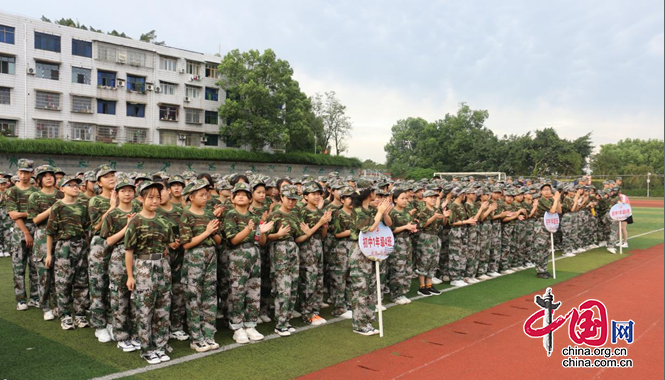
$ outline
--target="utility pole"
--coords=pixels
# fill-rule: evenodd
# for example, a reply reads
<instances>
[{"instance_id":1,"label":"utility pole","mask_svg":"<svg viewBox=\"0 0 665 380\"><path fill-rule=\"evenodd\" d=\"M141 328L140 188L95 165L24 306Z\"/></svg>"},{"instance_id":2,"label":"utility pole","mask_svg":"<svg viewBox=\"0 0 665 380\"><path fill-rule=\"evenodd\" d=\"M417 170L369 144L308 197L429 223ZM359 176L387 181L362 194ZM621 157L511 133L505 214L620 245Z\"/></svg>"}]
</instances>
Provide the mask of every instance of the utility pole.
<instances>
[{"instance_id":1,"label":"utility pole","mask_svg":"<svg viewBox=\"0 0 665 380\"><path fill-rule=\"evenodd\" d=\"M651 196L650 195L650 177L651 173L649 172L648 171L647 184L647 197Z\"/></svg>"},{"instance_id":2,"label":"utility pole","mask_svg":"<svg viewBox=\"0 0 665 380\"><path fill-rule=\"evenodd\" d=\"M316 154L317 150L317 138L316 134L314 134L314 138L315 142L314 147L314 154Z\"/></svg>"}]
</instances>

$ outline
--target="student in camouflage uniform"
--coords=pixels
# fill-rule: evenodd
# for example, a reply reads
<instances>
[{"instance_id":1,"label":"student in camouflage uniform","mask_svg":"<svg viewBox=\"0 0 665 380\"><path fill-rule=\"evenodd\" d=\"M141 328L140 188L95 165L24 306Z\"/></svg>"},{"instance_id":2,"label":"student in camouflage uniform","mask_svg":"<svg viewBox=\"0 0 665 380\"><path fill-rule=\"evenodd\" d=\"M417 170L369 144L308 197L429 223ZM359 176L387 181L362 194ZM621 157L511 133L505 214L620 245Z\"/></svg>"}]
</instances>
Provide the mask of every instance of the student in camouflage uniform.
<instances>
[{"instance_id":1,"label":"student in camouflage uniform","mask_svg":"<svg viewBox=\"0 0 665 380\"><path fill-rule=\"evenodd\" d=\"M127 287L132 293L131 297L136 311L136 322L139 328L139 335L141 343L141 356L150 364L157 364L171 359L166 353L170 327L169 321L171 297L171 272L168 257L168 245L173 242L172 232L164 219L157 217L156 210L159 206L162 184L144 180L138 188L142 200L143 210L131 219L127 227L124 242L127 273Z\"/></svg>"},{"instance_id":2,"label":"student in camouflage uniform","mask_svg":"<svg viewBox=\"0 0 665 380\"><path fill-rule=\"evenodd\" d=\"M44 320L53 320L55 317L51 307L56 305L53 267L47 268L44 261L47 252L46 245L47 238L45 232L51 207L56 201L57 192L55 186L54 168L49 165L42 165L35 169L36 182L40 190L32 193L29 198L28 203L28 220L32 220L35 226L32 259L37 268L39 279L39 302L44 314Z\"/></svg>"},{"instance_id":3,"label":"student in camouflage uniform","mask_svg":"<svg viewBox=\"0 0 665 380\"><path fill-rule=\"evenodd\" d=\"M331 314L336 317L340 316L346 319L351 319L352 313L348 308L351 302L350 293L349 258L353 242L350 239L350 229L352 209L352 196L354 193L354 189L348 185L339 190L340 195L343 206L334 212L332 220L333 225L331 234L335 239L332 251L330 255L329 267L330 285L330 296L334 309Z\"/></svg>"},{"instance_id":4,"label":"student in camouflage uniform","mask_svg":"<svg viewBox=\"0 0 665 380\"><path fill-rule=\"evenodd\" d=\"M180 240L185 250L184 269L187 273L183 277L186 287L185 293L187 316L187 324L189 328L191 342L189 347L198 352L202 352L219 348L214 339L216 331L215 323L217 303L216 295L217 291L217 260L216 245L221 243L219 232L220 223L213 213L211 209L206 206L209 184L205 179L199 179L187 186L184 193L190 202L190 208L183 211L180 223Z\"/></svg>"},{"instance_id":5,"label":"student in camouflage uniform","mask_svg":"<svg viewBox=\"0 0 665 380\"><path fill-rule=\"evenodd\" d=\"M261 280L259 245L266 245L266 232L273 228L271 223L261 224L261 217L249 210L252 197L251 185L239 181L235 186L233 192L233 198L234 208L227 213L224 222L224 230L229 246L227 252L229 260L230 290L228 302L230 327L234 332L234 340L238 343L244 344L250 341L260 341L265 337L255 329L259 317Z\"/></svg>"},{"instance_id":6,"label":"student in camouflage uniform","mask_svg":"<svg viewBox=\"0 0 665 380\"><path fill-rule=\"evenodd\" d=\"M11 249L11 235L14 223L7 213L6 200L6 193L9 180L3 176L0 176L0 257L9 257Z\"/></svg>"},{"instance_id":7,"label":"student in camouflage uniform","mask_svg":"<svg viewBox=\"0 0 665 380\"><path fill-rule=\"evenodd\" d=\"M55 286L55 291L61 326L65 330L88 327L85 314L89 306L88 294L87 251L86 233L89 227L87 208L77 201L81 179L64 176L59 183L59 187L64 194L64 198L56 202L51 208L47 225L45 232L47 236L45 267L49 268L54 264ZM75 321L71 317L72 299L74 311Z\"/></svg>"},{"instance_id":8,"label":"student in camouflage uniform","mask_svg":"<svg viewBox=\"0 0 665 380\"><path fill-rule=\"evenodd\" d=\"M299 257L298 247L294 239L302 234L298 218L292 211L299 197L295 186L285 185L280 189L281 203L279 208L271 213L267 222L274 222L271 230L268 235L268 241L273 242L270 259L271 265L273 298L275 305L276 333L281 336L288 336L296 330L289 323L296 302L298 285Z\"/></svg>"},{"instance_id":9,"label":"student in camouflage uniform","mask_svg":"<svg viewBox=\"0 0 665 380\"><path fill-rule=\"evenodd\" d=\"M331 279L332 275L332 271L330 268L330 261L334 251L337 240L333 233L327 233L323 240L324 273L324 286L328 293L329 297L328 303L332 303L332 292L333 294ZM330 200L327 200L327 204L323 208L324 212L329 211L333 215L343 207L341 199L341 190L344 186L341 182L331 178L327 183L327 185L330 189Z\"/></svg>"},{"instance_id":10,"label":"student in camouflage uniform","mask_svg":"<svg viewBox=\"0 0 665 380\"><path fill-rule=\"evenodd\" d=\"M488 274L488 268L491 252L491 235L492 231L491 214L494 213L498 206L495 202L490 202L491 194L488 188L482 188L477 190L476 195L480 200L479 201L480 205L486 204L486 206L477 223L478 229L478 242L479 248L477 278L480 280L484 280L492 278Z\"/></svg>"},{"instance_id":11,"label":"student in camouflage uniform","mask_svg":"<svg viewBox=\"0 0 665 380\"><path fill-rule=\"evenodd\" d=\"M259 246L261 279L260 284L260 299L259 318L256 323L267 323L272 321L269 316L271 297L270 260L268 246L265 244ZM265 224L270 212L269 212L271 200L266 197L266 185L263 179L258 179L251 182L250 186L252 191L250 211L254 214L260 217L260 221Z\"/></svg>"},{"instance_id":12,"label":"student in camouflage uniform","mask_svg":"<svg viewBox=\"0 0 665 380\"><path fill-rule=\"evenodd\" d=\"M223 179L216 184L219 194L220 207L213 211L218 213L217 218L220 223L220 230L222 241L217 252L217 258L218 262L217 267L217 295L218 305L217 318L220 319L228 315L227 304L229 292L229 275L227 270L229 265L228 258L226 251L227 245L223 233L223 222L226 215L233 207L231 200L233 186L227 180ZM228 317L224 320L228 323Z\"/></svg>"},{"instance_id":13,"label":"student in camouflage uniform","mask_svg":"<svg viewBox=\"0 0 665 380\"><path fill-rule=\"evenodd\" d=\"M319 325L327 322L319 314L323 300L323 249L322 242L327 232L327 225L331 218L332 211L324 211L318 208L322 194L322 188L315 182L306 182L302 187L302 191L306 204L298 210L298 216L304 234L295 238L299 246L299 270L300 278L299 289L301 313L304 322L308 324Z\"/></svg>"},{"instance_id":14,"label":"student in camouflage uniform","mask_svg":"<svg viewBox=\"0 0 665 380\"><path fill-rule=\"evenodd\" d=\"M100 235L103 218L117 206L117 195L115 191L116 179L116 170L109 165L100 165L96 172L96 178L98 185L102 188L102 193L90 199L88 207L92 237L90 243L90 250L88 260L88 272L90 287L90 299L91 303L89 313L91 326L96 329L95 334L99 342L105 343L112 340L107 328L109 308L108 291L108 265L110 258L110 253L107 249L106 242Z\"/></svg>"},{"instance_id":15,"label":"student in camouflage uniform","mask_svg":"<svg viewBox=\"0 0 665 380\"><path fill-rule=\"evenodd\" d=\"M619 234L620 223L612 219L609 212L613 206L617 204L620 200L619 193L620 189L617 185L611 189L608 200L607 205L607 211L604 217L605 221L609 226L610 232L606 242L606 247L609 252L616 255L616 246L621 243L619 240L618 232Z\"/></svg>"},{"instance_id":16,"label":"student in camouflage uniform","mask_svg":"<svg viewBox=\"0 0 665 380\"><path fill-rule=\"evenodd\" d=\"M390 212L390 216L393 223L391 227L394 237L394 248L386 261L388 262L388 275L389 281L388 285L390 290L391 298L396 304L401 305L407 304L411 302L406 296L409 290L411 280L407 278L407 268L408 258L412 249L411 240L409 234L417 232L418 225L414 223L412 215L406 211L407 201L407 193L400 189L393 192L394 207Z\"/></svg>"},{"instance_id":17,"label":"student in camouflage uniform","mask_svg":"<svg viewBox=\"0 0 665 380\"><path fill-rule=\"evenodd\" d=\"M515 196L514 202L516 207L522 212L521 216L516 219L514 237L515 235L515 254L511 266L512 271L526 269L525 265L526 263L526 252L527 248L526 244L527 240L527 224L528 214L524 201L524 195L526 192L526 188L519 188L514 190Z\"/></svg>"},{"instance_id":18,"label":"student in camouflage uniform","mask_svg":"<svg viewBox=\"0 0 665 380\"><path fill-rule=\"evenodd\" d=\"M548 261L550 250L548 244L549 234L542 222L536 222L534 233L534 263L536 267L537 277L545 279L551 278L551 274L547 270ZM556 192L552 197L552 188L550 183L545 183L540 185L541 197L534 202L530 215L538 221L541 221L544 216L545 212L556 213L561 213L560 197L560 193Z\"/></svg>"},{"instance_id":19,"label":"student in camouflage uniform","mask_svg":"<svg viewBox=\"0 0 665 380\"><path fill-rule=\"evenodd\" d=\"M468 254L468 247L467 243L468 237L468 226L476 223L475 219L469 217L464 206L465 195L467 190L461 187L457 187L452 190L455 200L447 206L451 212L448 223L452 226L450 234L449 246L451 286L463 286L468 285L464 280L465 272Z\"/></svg>"},{"instance_id":20,"label":"student in camouflage uniform","mask_svg":"<svg viewBox=\"0 0 665 380\"><path fill-rule=\"evenodd\" d=\"M562 245L564 256L568 257L575 256L577 250L575 241L574 230L574 224L576 219L578 202L580 196L579 192L575 192L573 186L566 186L564 189L565 196L562 202L562 213L560 223L560 229L562 232Z\"/></svg>"},{"instance_id":21,"label":"student in camouflage uniform","mask_svg":"<svg viewBox=\"0 0 665 380\"><path fill-rule=\"evenodd\" d=\"M132 204L135 194L135 188L131 179L127 175L117 176L117 182L115 189L118 199L118 206L109 212L103 219L100 235L106 242L107 247L111 252L109 264L109 294L111 321L113 336L117 342L117 347L125 352L131 352L140 349L140 344L137 333L137 328L134 324L133 317L136 313L133 309L130 299L131 294L127 286L127 274L125 262L125 253L124 238L129 222L135 215Z\"/></svg>"},{"instance_id":22,"label":"student in camouflage uniform","mask_svg":"<svg viewBox=\"0 0 665 380\"><path fill-rule=\"evenodd\" d=\"M512 269L516 254L517 246L517 238L515 234L515 229L519 220L523 220L525 211L521 209L519 205L515 202L516 190L512 188L506 190L502 211L506 213L506 215L502 220L502 237L501 244L502 250L500 264L500 274L510 274L515 272Z\"/></svg>"},{"instance_id":23,"label":"student in camouflage uniform","mask_svg":"<svg viewBox=\"0 0 665 380\"><path fill-rule=\"evenodd\" d=\"M18 182L6 192L6 204L9 217L14 221L14 232L12 236L13 246L11 250L12 256L12 266L14 278L14 288L17 304L17 310L27 310L28 306L39 307L39 294L38 277L36 267L30 257L32 256L33 238L35 227L34 223L27 218L29 196L38 189L29 184L34 170L34 165L33 161L21 158L18 162ZM25 274L28 269L30 301L26 305Z\"/></svg>"},{"instance_id":24,"label":"student in camouflage uniform","mask_svg":"<svg viewBox=\"0 0 665 380\"><path fill-rule=\"evenodd\" d=\"M470 283L475 283L479 281L475 279L478 268L478 261L480 252L479 237L478 232L480 225L480 217L484 209L481 209L480 205L476 203L477 197L475 191L470 186L467 190L466 199L464 205L467 216L476 220L476 224L467 227L467 251L465 276L465 282Z\"/></svg>"},{"instance_id":25,"label":"student in camouflage uniform","mask_svg":"<svg viewBox=\"0 0 665 380\"><path fill-rule=\"evenodd\" d=\"M492 204L495 205L495 210L490 214L491 226L490 259L488 269L488 276L492 277L496 277L500 276L499 269L501 258L502 249L501 245L502 227L502 219L505 217L506 213L503 209L504 202L502 198L503 194L503 189L498 185L492 188Z\"/></svg>"},{"instance_id":26,"label":"student in camouflage uniform","mask_svg":"<svg viewBox=\"0 0 665 380\"><path fill-rule=\"evenodd\" d=\"M440 241L438 235L438 231L443 222L445 215L435 208L435 204L438 196L434 190L427 190L422 193L423 206L417 214L417 224L419 232L416 248L416 267L415 271L418 276L420 285L418 294L425 296L438 295L442 293L432 285L432 279L435 275L438 267L438 262L440 250Z\"/></svg>"},{"instance_id":27,"label":"student in camouflage uniform","mask_svg":"<svg viewBox=\"0 0 665 380\"><path fill-rule=\"evenodd\" d=\"M439 271L442 281L450 281L449 270L449 237L451 229L450 223L445 223L441 229L440 234L441 244L441 248L439 262ZM442 189L442 200L439 207L442 213L448 209L448 204L452 203L453 196L452 192L453 186L450 184L445 184Z\"/></svg>"}]
</instances>

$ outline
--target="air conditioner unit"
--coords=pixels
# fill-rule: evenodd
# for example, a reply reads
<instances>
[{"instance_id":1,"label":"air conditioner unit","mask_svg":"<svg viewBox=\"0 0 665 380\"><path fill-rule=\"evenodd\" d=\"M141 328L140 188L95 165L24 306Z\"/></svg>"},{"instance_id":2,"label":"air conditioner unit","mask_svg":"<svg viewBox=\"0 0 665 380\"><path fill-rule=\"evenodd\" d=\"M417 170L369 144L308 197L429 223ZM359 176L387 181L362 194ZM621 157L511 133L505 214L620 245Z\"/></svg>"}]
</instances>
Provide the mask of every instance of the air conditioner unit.
<instances>
[{"instance_id":1,"label":"air conditioner unit","mask_svg":"<svg viewBox=\"0 0 665 380\"><path fill-rule=\"evenodd\" d=\"M126 62L127 58L126 54L119 53L117 57L118 57L117 62L123 64Z\"/></svg>"},{"instance_id":2,"label":"air conditioner unit","mask_svg":"<svg viewBox=\"0 0 665 380\"><path fill-rule=\"evenodd\" d=\"M179 139L182 140L186 140L187 138L188 137L184 134L179 134Z\"/></svg>"},{"instance_id":3,"label":"air conditioner unit","mask_svg":"<svg viewBox=\"0 0 665 380\"><path fill-rule=\"evenodd\" d=\"M36 73L34 68L30 67L28 67L27 72L28 75L35 75Z\"/></svg>"},{"instance_id":4,"label":"air conditioner unit","mask_svg":"<svg viewBox=\"0 0 665 380\"><path fill-rule=\"evenodd\" d=\"M182 68L180 69L179 70L180 75L181 74L185 74L185 70L186 69Z\"/></svg>"},{"instance_id":5,"label":"air conditioner unit","mask_svg":"<svg viewBox=\"0 0 665 380\"><path fill-rule=\"evenodd\" d=\"M154 86L151 84L146 84L146 90L148 91L152 91L154 90Z\"/></svg>"},{"instance_id":6,"label":"air conditioner unit","mask_svg":"<svg viewBox=\"0 0 665 380\"><path fill-rule=\"evenodd\" d=\"M125 80L123 79L118 79L117 82L117 86L120 87L124 87L125 83Z\"/></svg>"},{"instance_id":7,"label":"air conditioner unit","mask_svg":"<svg viewBox=\"0 0 665 380\"><path fill-rule=\"evenodd\" d=\"M154 90L156 93L160 93L161 91L161 87L157 86L155 88L154 86Z\"/></svg>"},{"instance_id":8,"label":"air conditioner unit","mask_svg":"<svg viewBox=\"0 0 665 380\"><path fill-rule=\"evenodd\" d=\"M186 96L184 99L184 102L190 102L190 97Z\"/></svg>"}]
</instances>

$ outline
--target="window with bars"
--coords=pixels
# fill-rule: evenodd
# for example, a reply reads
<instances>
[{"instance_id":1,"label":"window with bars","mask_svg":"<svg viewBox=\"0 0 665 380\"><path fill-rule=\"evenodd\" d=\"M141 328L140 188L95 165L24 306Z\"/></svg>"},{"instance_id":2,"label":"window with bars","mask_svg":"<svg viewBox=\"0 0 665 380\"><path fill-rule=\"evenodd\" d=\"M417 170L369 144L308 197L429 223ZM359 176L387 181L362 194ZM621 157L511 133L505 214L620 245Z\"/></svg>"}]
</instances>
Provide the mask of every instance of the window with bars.
<instances>
[{"instance_id":1,"label":"window with bars","mask_svg":"<svg viewBox=\"0 0 665 380\"><path fill-rule=\"evenodd\" d=\"M128 64L134 66L138 66L142 67L146 66L146 54L140 51L128 50L127 54L128 58Z\"/></svg>"},{"instance_id":2,"label":"window with bars","mask_svg":"<svg viewBox=\"0 0 665 380\"><path fill-rule=\"evenodd\" d=\"M116 142L118 133L118 128L111 126L97 126L95 140L99 142L112 143Z\"/></svg>"},{"instance_id":3,"label":"window with bars","mask_svg":"<svg viewBox=\"0 0 665 380\"><path fill-rule=\"evenodd\" d=\"M191 61L187 61L186 67L187 73L193 75L197 76L200 75L200 64L196 62Z\"/></svg>"},{"instance_id":4,"label":"window with bars","mask_svg":"<svg viewBox=\"0 0 665 380\"><path fill-rule=\"evenodd\" d=\"M36 103L35 108L39 109L54 110L60 110L60 99L61 95L58 93L47 92L41 91L36 91Z\"/></svg>"},{"instance_id":5,"label":"window with bars","mask_svg":"<svg viewBox=\"0 0 665 380\"><path fill-rule=\"evenodd\" d=\"M72 108L71 112L80 113L86 113L90 114L93 113L92 106L92 97L76 96L72 96Z\"/></svg>"},{"instance_id":6,"label":"window with bars","mask_svg":"<svg viewBox=\"0 0 665 380\"><path fill-rule=\"evenodd\" d=\"M174 131L160 131L160 145L177 145L178 139L178 133Z\"/></svg>"},{"instance_id":7,"label":"window with bars","mask_svg":"<svg viewBox=\"0 0 665 380\"><path fill-rule=\"evenodd\" d=\"M219 135L207 134L206 134L204 138L204 145L207 146L218 146L219 144Z\"/></svg>"},{"instance_id":8,"label":"window with bars","mask_svg":"<svg viewBox=\"0 0 665 380\"><path fill-rule=\"evenodd\" d=\"M189 146L200 147L201 144L202 134L194 133L186 133L185 136L184 144L185 146Z\"/></svg>"},{"instance_id":9,"label":"window with bars","mask_svg":"<svg viewBox=\"0 0 665 380\"><path fill-rule=\"evenodd\" d=\"M146 78L132 75L127 74L127 87L128 91L132 91L143 92L145 91L145 84Z\"/></svg>"},{"instance_id":10,"label":"window with bars","mask_svg":"<svg viewBox=\"0 0 665 380\"><path fill-rule=\"evenodd\" d=\"M116 102L107 100L98 99L97 102L97 113L102 114L115 115L116 109Z\"/></svg>"},{"instance_id":11,"label":"window with bars","mask_svg":"<svg viewBox=\"0 0 665 380\"><path fill-rule=\"evenodd\" d=\"M138 117L142 118L145 117L145 104L143 104L127 102L126 107L126 111L127 109L126 115L132 117Z\"/></svg>"},{"instance_id":12,"label":"window with bars","mask_svg":"<svg viewBox=\"0 0 665 380\"><path fill-rule=\"evenodd\" d=\"M61 138L60 131L60 121L42 120L35 120L36 126L36 138L42 138L57 139Z\"/></svg>"},{"instance_id":13,"label":"window with bars","mask_svg":"<svg viewBox=\"0 0 665 380\"><path fill-rule=\"evenodd\" d=\"M126 143L145 144L149 143L148 136L148 129L133 128L125 127Z\"/></svg>"},{"instance_id":14,"label":"window with bars","mask_svg":"<svg viewBox=\"0 0 665 380\"><path fill-rule=\"evenodd\" d=\"M10 26L0 25L0 43L14 44L15 36L15 28Z\"/></svg>"},{"instance_id":15,"label":"window with bars","mask_svg":"<svg viewBox=\"0 0 665 380\"><path fill-rule=\"evenodd\" d=\"M218 101L218 96L219 90L215 88L207 87L205 89L205 99L207 100L214 101Z\"/></svg>"},{"instance_id":16,"label":"window with bars","mask_svg":"<svg viewBox=\"0 0 665 380\"><path fill-rule=\"evenodd\" d=\"M163 104L159 106L159 114L160 120L165 121L178 121L178 114L179 106L175 105L169 105Z\"/></svg>"},{"instance_id":17,"label":"window with bars","mask_svg":"<svg viewBox=\"0 0 665 380\"><path fill-rule=\"evenodd\" d=\"M214 125L218 124L218 116L219 116L217 111L205 111L205 124L214 124Z\"/></svg>"},{"instance_id":18,"label":"window with bars","mask_svg":"<svg viewBox=\"0 0 665 380\"><path fill-rule=\"evenodd\" d=\"M6 137L17 137L17 131L16 126L17 122L14 120L0 119L0 135Z\"/></svg>"},{"instance_id":19,"label":"window with bars","mask_svg":"<svg viewBox=\"0 0 665 380\"><path fill-rule=\"evenodd\" d=\"M117 53L117 49L111 45L98 44L96 49L97 53L97 59L100 60L110 62L116 62Z\"/></svg>"},{"instance_id":20,"label":"window with bars","mask_svg":"<svg viewBox=\"0 0 665 380\"><path fill-rule=\"evenodd\" d=\"M94 141L94 134L95 126L91 124L75 123L71 123L71 139L75 141Z\"/></svg>"},{"instance_id":21,"label":"window with bars","mask_svg":"<svg viewBox=\"0 0 665 380\"><path fill-rule=\"evenodd\" d=\"M176 91L176 84L171 83L167 82L162 82L160 81L161 90L163 94L168 95L175 95Z\"/></svg>"},{"instance_id":22,"label":"window with bars","mask_svg":"<svg viewBox=\"0 0 665 380\"><path fill-rule=\"evenodd\" d=\"M195 109L185 108L186 114L186 118L185 122L191 124L201 124L201 110Z\"/></svg>"},{"instance_id":23,"label":"window with bars","mask_svg":"<svg viewBox=\"0 0 665 380\"><path fill-rule=\"evenodd\" d=\"M60 52L61 50L60 44L61 40L60 36L53 35L39 32L34 32L34 49L46 50L56 52Z\"/></svg>"},{"instance_id":24,"label":"window with bars","mask_svg":"<svg viewBox=\"0 0 665 380\"><path fill-rule=\"evenodd\" d=\"M190 98L191 99L195 99L200 98L200 94L201 90L199 87L191 86L186 86L186 96Z\"/></svg>"},{"instance_id":25,"label":"window with bars","mask_svg":"<svg viewBox=\"0 0 665 380\"><path fill-rule=\"evenodd\" d=\"M0 104L9 105L10 105L11 101L11 99L10 88L6 87L0 87Z\"/></svg>"},{"instance_id":26,"label":"window with bars","mask_svg":"<svg viewBox=\"0 0 665 380\"><path fill-rule=\"evenodd\" d=\"M15 66L16 58L13 56L4 55L0 54L0 73L5 74L9 74L13 75L15 72Z\"/></svg>"},{"instance_id":27,"label":"window with bars","mask_svg":"<svg viewBox=\"0 0 665 380\"><path fill-rule=\"evenodd\" d=\"M41 62L37 61L36 64L36 76L39 78L54 80L59 80L59 64L50 63L46 62Z\"/></svg>"},{"instance_id":28,"label":"window with bars","mask_svg":"<svg viewBox=\"0 0 665 380\"><path fill-rule=\"evenodd\" d=\"M98 86L104 86L115 87L116 81L116 73L114 72L98 70L98 80L97 82Z\"/></svg>"},{"instance_id":29,"label":"window with bars","mask_svg":"<svg viewBox=\"0 0 665 380\"><path fill-rule=\"evenodd\" d=\"M84 41L75 39L72 39L72 55L81 56L91 58L92 56L92 43L88 41Z\"/></svg>"},{"instance_id":30,"label":"window with bars","mask_svg":"<svg viewBox=\"0 0 665 380\"><path fill-rule=\"evenodd\" d=\"M174 73L177 69L177 59L173 58L165 57L160 57L160 69L168 71L173 71Z\"/></svg>"},{"instance_id":31,"label":"window with bars","mask_svg":"<svg viewBox=\"0 0 665 380\"><path fill-rule=\"evenodd\" d=\"M72 67L72 83L85 84L90 85L91 83L91 69L82 68L78 67Z\"/></svg>"},{"instance_id":32,"label":"window with bars","mask_svg":"<svg viewBox=\"0 0 665 380\"><path fill-rule=\"evenodd\" d=\"M205 67L205 76L208 78L216 78L218 74L217 69L218 71L218 66L215 64L213 64L207 63Z\"/></svg>"}]
</instances>

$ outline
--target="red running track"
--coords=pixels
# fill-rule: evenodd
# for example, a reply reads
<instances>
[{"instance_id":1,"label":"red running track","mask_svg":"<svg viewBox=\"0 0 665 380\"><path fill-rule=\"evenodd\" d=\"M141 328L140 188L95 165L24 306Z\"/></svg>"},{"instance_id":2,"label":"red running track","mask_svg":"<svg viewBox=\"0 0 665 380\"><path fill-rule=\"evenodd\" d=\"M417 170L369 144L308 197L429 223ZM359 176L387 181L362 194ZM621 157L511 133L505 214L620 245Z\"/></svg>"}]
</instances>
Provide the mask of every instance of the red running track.
<instances>
[{"instance_id":1,"label":"red running track","mask_svg":"<svg viewBox=\"0 0 665 380\"><path fill-rule=\"evenodd\" d=\"M607 307L608 321L634 321L634 343L628 344L622 340L612 346L609 332L606 347L626 347L628 351L626 358L633 359L633 368L592 369L582 368L562 368L562 349L575 345L568 337L568 322L554 333L554 350L551 357L547 357L542 340L527 337L522 330L525 320L538 309L534 303L534 296L543 294L545 290L510 301L402 342L306 375L302 379L484 379L538 380L551 379L662 379L664 372L664 267L663 244L646 250L636 250L628 257L553 286L555 301L563 301L555 316L565 313L588 299L599 299ZM367 339L380 339L376 336ZM539 327L539 320L534 327Z\"/></svg>"},{"instance_id":2,"label":"red running track","mask_svg":"<svg viewBox=\"0 0 665 380\"><path fill-rule=\"evenodd\" d=\"M632 207L658 207L663 208L665 203L663 199L659 199L657 200L631 200L631 203L630 201Z\"/></svg>"}]
</instances>

